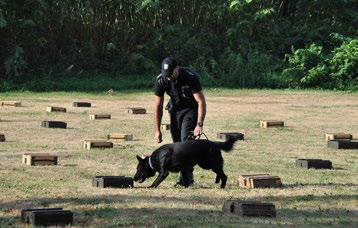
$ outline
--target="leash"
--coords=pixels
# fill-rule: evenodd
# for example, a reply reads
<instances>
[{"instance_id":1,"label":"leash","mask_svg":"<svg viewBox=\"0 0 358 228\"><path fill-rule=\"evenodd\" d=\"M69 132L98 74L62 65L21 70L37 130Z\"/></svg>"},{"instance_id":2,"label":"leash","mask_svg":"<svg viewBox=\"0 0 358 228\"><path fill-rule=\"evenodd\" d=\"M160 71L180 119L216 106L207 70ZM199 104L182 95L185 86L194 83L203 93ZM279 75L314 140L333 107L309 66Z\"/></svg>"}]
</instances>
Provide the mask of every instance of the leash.
<instances>
[{"instance_id":1,"label":"leash","mask_svg":"<svg viewBox=\"0 0 358 228\"><path fill-rule=\"evenodd\" d=\"M200 139L201 135L204 135L207 140L209 140L209 139L205 133L203 131L198 137L197 135L198 138L196 139Z\"/></svg>"},{"instance_id":2,"label":"leash","mask_svg":"<svg viewBox=\"0 0 358 228\"><path fill-rule=\"evenodd\" d=\"M202 136L203 134L208 141L209 139L205 133L203 132L199 135L198 136L194 136L194 131L191 131L192 135L191 134L190 139L194 140L198 140L201 138L201 134Z\"/></svg>"}]
</instances>

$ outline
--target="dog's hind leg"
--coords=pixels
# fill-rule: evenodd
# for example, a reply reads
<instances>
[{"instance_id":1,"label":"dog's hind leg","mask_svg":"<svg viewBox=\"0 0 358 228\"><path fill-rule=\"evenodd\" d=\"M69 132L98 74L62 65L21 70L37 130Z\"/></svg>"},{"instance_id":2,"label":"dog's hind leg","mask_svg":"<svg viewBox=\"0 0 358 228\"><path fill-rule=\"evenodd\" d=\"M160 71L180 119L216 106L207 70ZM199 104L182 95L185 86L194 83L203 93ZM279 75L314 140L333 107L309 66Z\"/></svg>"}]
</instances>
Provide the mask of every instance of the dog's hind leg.
<instances>
[{"instance_id":1,"label":"dog's hind leg","mask_svg":"<svg viewBox=\"0 0 358 228\"><path fill-rule=\"evenodd\" d=\"M220 179L221 181L221 186L219 187L224 188L225 188L227 180L227 176L223 171L222 169L211 169L217 174L216 178L216 182L214 183L219 183Z\"/></svg>"},{"instance_id":2,"label":"dog's hind leg","mask_svg":"<svg viewBox=\"0 0 358 228\"><path fill-rule=\"evenodd\" d=\"M218 174L216 177L216 179L215 183L219 183L220 182L220 178Z\"/></svg>"}]
</instances>

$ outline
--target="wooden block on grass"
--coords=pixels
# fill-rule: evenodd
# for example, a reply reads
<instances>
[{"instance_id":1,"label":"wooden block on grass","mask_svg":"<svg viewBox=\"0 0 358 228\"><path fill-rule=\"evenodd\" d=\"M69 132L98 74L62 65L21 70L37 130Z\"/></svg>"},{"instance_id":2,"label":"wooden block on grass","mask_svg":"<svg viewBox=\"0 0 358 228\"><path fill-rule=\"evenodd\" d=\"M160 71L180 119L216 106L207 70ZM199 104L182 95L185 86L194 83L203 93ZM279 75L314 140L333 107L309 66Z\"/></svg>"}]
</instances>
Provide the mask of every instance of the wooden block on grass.
<instances>
[{"instance_id":1,"label":"wooden block on grass","mask_svg":"<svg viewBox=\"0 0 358 228\"><path fill-rule=\"evenodd\" d=\"M239 186L242 187L250 187L249 177L255 176L259 176L268 175L270 174L246 174L244 175L240 175L239 178Z\"/></svg>"},{"instance_id":2,"label":"wooden block on grass","mask_svg":"<svg viewBox=\"0 0 358 228\"><path fill-rule=\"evenodd\" d=\"M89 117L90 120L101 119L111 119L111 115L109 114L90 114Z\"/></svg>"},{"instance_id":3,"label":"wooden block on grass","mask_svg":"<svg viewBox=\"0 0 358 228\"><path fill-rule=\"evenodd\" d=\"M6 139L4 134L2 133L0 133L0 142L5 142Z\"/></svg>"},{"instance_id":4,"label":"wooden block on grass","mask_svg":"<svg viewBox=\"0 0 358 228\"><path fill-rule=\"evenodd\" d=\"M330 160L314 159L297 159L296 162L296 166L302 168L311 169L309 168L320 169L332 169L332 163Z\"/></svg>"},{"instance_id":5,"label":"wooden block on grass","mask_svg":"<svg viewBox=\"0 0 358 228\"><path fill-rule=\"evenodd\" d=\"M274 204L270 203L262 203L259 201L246 201L240 202L233 200L227 200L224 204L222 208L223 212L226 213L238 215L248 217L276 217L276 209Z\"/></svg>"},{"instance_id":6,"label":"wooden block on grass","mask_svg":"<svg viewBox=\"0 0 358 228\"><path fill-rule=\"evenodd\" d=\"M127 113L134 114L146 114L146 109L142 108L127 108L125 112Z\"/></svg>"},{"instance_id":7,"label":"wooden block on grass","mask_svg":"<svg viewBox=\"0 0 358 228\"><path fill-rule=\"evenodd\" d=\"M250 188L267 188L282 187L282 183L280 177L276 176L268 175L264 175L262 176L254 176L249 178L250 186Z\"/></svg>"},{"instance_id":8,"label":"wooden block on grass","mask_svg":"<svg viewBox=\"0 0 358 228\"><path fill-rule=\"evenodd\" d=\"M113 143L108 141L98 140L85 140L83 144L84 149L88 149L89 150L95 148L103 148L101 149L108 148L113 148Z\"/></svg>"},{"instance_id":9,"label":"wooden block on grass","mask_svg":"<svg viewBox=\"0 0 358 228\"><path fill-rule=\"evenodd\" d=\"M239 176L239 185L244 187L255 188L263 188L278 187L282 187L282 183L280 177L267 174L248 174L250 175L245 175Z\"/></svg>"},{"instance_id":10,"label":"wooden block on grass","mask_svg":"<svg viewBox=\"0 0 358 228\"><path fill-rule=\"evenodd\" d=\"M327 141L334 140L352 140L353 138L352 134L340 133L326 133L326 137L325 137Z\"/></svg>"},{"instance_id":11,"label":"wooden block on grass","mask_svg":"<svg viewBox=\"0 0 358 228\"><path fill-rule=\"evenodd\" d=\"M29 218L28 216L30 212L35 211L56 211L63 210L63 208L30 208L28 209L22 209L21 212L21 222L24 223L29 223Z\"/></svg>"},{"instance_id":12,"label":"wooden block on grass","mask_svg":"<svg viewBox=\"0 0 358 228\"><path fill-rule=\"evenodd\" d=\"M284 123L283 121L273 120L260 120L260 127L263 128L279 127L284 127Z\"/></svg>"},{"instance_id":13,"label":"wooden block on grass","mask_svg":"<svg viewBox=\"0 0 358 228\"><path fill-rule=\"evenodd\" d=\"M21 107L21 102L19 101L3 101L2 104L2 106L10 106L17 107Z\"/></svg>"},{"instance_id":14,"label":"wooden block on grass","mask_svg":"<svg viewBox=\"0 0 358 228\"><path fill-rule=\"evenodd\" d=\"M22 163L27 165L34 166L48 166L57 165L58 163L58 156L49 154L47 153L24 153L22 157Z\"/></svg>"},{"instance_id":15,"label":"wooden block on grass","mask_svg":"<svg viewBox=\"0 0 358 228\"><path fill-rule=\"evenodd\" d=\"M49 105L46 109L47 112L65 112L67 111L66 108L62 107L50 106Z\"/></svg>"},{"instance_id":16,"label":"wooden block on grass","mask_svg":"<svg viewBox=\"0 0 358 228\"><path fill-rule=\"evenodd\" d=\"M76 107L91 107L91 103L87 102L73 102L73 106Z\"/></svg>"},{"instance_id":17,"label":"wooden block on grass","mask_svg":"<svg viewBox=\"0 0 358 228\"><path fill-rule=\"evenodd\" d=\"M217 133L217 137L218 139L227 140L229 136L237 136L239 140L244 140L244 134L237 132L227 132L225 133Z\"/></svg>"},{"instance_id":18,"label":"wooden block on grass","mask_svg":"<svg viewBox=\"0 0 358 228\"><path fill-rule=\"evenodd\" d=\"M42 127L51 128L67 128L67 123L60 121L43 121L41 125Z\"/></svg>"},{"instance_id":19,"label":"wooden block on grass","mask_svg":"<svg viewBox=\"0 0 358 228\"><path fill-rule=\"evenodd\" d=\"M107 136L108 141L110 139L117 140L128 141L132 141L133 139L133 134L126 134L116 133L112 133L108 135Z\"/></svg>"},{"instance_id":20,"label":"wooden block on grass","mask_svg":"<svg viewBox=\"0 0 358 228\"><path fill-rule=\"evenodd\" d=\"M358 149L358 141L356 140L332 140L328 141L328 146L329 148L338 149Z\"/></svg>"},{"instance_id":21,"label":"wooden block on grass","mask_svg":"<svg viewBox=\"0 0 358 228\"><path fill-rule=\"evenodd\" d=\"M94 187L103 188L133 188L133 179L132 177L118 176L95 176L94 178L93 176L92 184Z\"/></svg>"},{"instance_id":22,"label":"wooden block on grass","mask_svg":"<svg viewBox=\"0 0 358 228\"><path fill-rule=\"evenodd\" d=\"M73 221L73 214L74 213L69 210L62 210L62 208L41 208L37 209L23 209L21 213L21 219L23 223L32 224L30 225L37 226L63 226L72 225Z\"/></svg>"},{"instance_id":23,"label":"wooden block on grass","mask_svg":"<svg viewBox=\"0 0 358 228\"><path fill-rule=\"evenodd\" d=\"M161 124L161 130L170 130L170 124Z\"/></svg>"}]
</instances>

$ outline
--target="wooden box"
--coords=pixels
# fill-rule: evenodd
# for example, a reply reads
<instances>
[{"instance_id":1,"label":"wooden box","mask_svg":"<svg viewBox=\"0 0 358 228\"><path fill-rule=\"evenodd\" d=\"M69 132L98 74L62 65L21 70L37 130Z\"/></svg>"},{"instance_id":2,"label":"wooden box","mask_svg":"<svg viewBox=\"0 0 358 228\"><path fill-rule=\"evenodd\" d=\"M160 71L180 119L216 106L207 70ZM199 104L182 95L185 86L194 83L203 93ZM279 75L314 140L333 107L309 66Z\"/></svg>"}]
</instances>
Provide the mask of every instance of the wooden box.
<instances>
[{"instance_id":1,"label":"wooden box","mask_svg":"<svg viewBox=\"0 0 358 228\"><path fill-rule=\"evenodd\" d=\"M255 176L259 176L268 175L270 174L247 174L245 175L240 175L239 178L239 186L242 187L250 187L249 177Z\"/></svg>"},{"instance_id":2,"label":"wooden box","mask_svg":"<svg viewBox=\"0 0 358 228\"><path fill-rule=\"evenodd\" d=\"M133 139L133 134L126 134L116 133L112 133L108 135L107 136L108 141L110 139L117 140L128 141L132 141Z\"/></svg>"},{"instance_id":3,"label":"wooden box","mask_svg":"<svg viewBox=\"0 0 358 228\"><path fill-rule=\"evenodd\" d=\"M356 140L332 140L328 141L328 146L329 148L338 149L358 149L358 141Z\"/></svg>"},{"instance_id":4,"label":"wooden box","mask_svg":"<svg viewBox=\"0 0 358 228\"><path fill-rule=\"evenodd\" d=\"M239 185L244 187L255 188L263 188L278 187L282 187L282 183L280 177L267 174L261 174L263 175L258 174L254 174L252 175L243 175L239 177Z\"/></svg>"},{"instance_id":5,"label":"wooden box","mask_svg":"<svg viewBox=\"0 0 358 228\"><path fill-rule=\"evenodd\" d=\"M297 160L296 161L296 165L297 167L309 169L309 168L320 169L332 169L332 163L330 160L314 159L299 159Z\"/></svg>"},{"instance_id":6,"label":"wooden box","mask_svg":"<svg viewBox=\"0 0 358 228\"><path fill-rule=\"evenodd\" d=\"M25 164L32 166L46 166L57 165L58 163L58 156L49 154L47 153L24 153L22 157L22 163Z\"/></svg>"},{"instance_id":7,"label":"wooden box","mask_svg":"<svg viewBox=\"0 0 358 228\"><path fill-rule=\"evenodd\" d=\"M352 140L353 138L352 134L340 133L326 133L326 137L325 137L327 141L334 140Z\"/></svg>"},{"instance_id":8,"label":"wooden box","mask_svg":"<svg viewBox=\"0 0 358 228\"><path fill-rule=\"evenodd\" d=\"M67 124L66 122L58 121L43 121L41 125L42 127L51 128L65 128L63 129L67 128Z\"/></svg>"},{"instance_id":9,"label":"wooden box","mask_svg":"<svg viewBox=\"0 0 358 228\"><path fill-rule=\"evenodd\" d=\"M21 107L21 102L17 101L3 101L2 104L2 106L8 106Z\"/></svg>"},{"instance_id":10,"label":"wooden box","mask_svg":"<svg viewBox=\"0 0 358 228\"><path fill-rule=\"evenodd\" d=\"M239 140L244 140L244 134L236 132L228 132L226 133L217 133L217 138L223 140L227 140L229 136L237 136Z\"/></svg>"},{"instance_id":11,"label":"wooden box","mask_svg":"<svg viewBox=\"0 0 358 228\"><path fill-rule=\"evenodd\" d=\"M161 130L170 130L170 124L161 124Z\"/></svg>"},{"instance_id":12,"label":"wooden box","mask_svg":"<svg viewBox=\"0 0 358 228\"><path fill-rule=\"evenodd\" d=\"M282 183L280 177L276 176L269 175L265 175L263 176L258 176L250 177L249 180L250 184L250 188L267 188L278 187L282 187Z\"/></svg>"},{"instance_id":13,"label":"wooden box","mask_svg":"<svg viewBox=\"0 0 358 228\"><path fill-rule=\"evenodd\" d=\"M30 209L22 209L21 212L21 222L25 223L29 223L29 218L28 216L30 212L35 211L56 211L63 210L63 208L32 208Z\"/></svg>"},{"instance_id":14,"label":"wooden box","mask_svg":"<svg viewBox=\"0 0 358 228\"><path fill-rule=\"evenodd\" d=\"M84 149L88 149L89 150L93 148L103 148L101 149L108 148L113 148L113 143L108 141L98 140L85 140L83 144Z\"/></svg>"},{"instance_id":15,"label":"wooden box","mask_svg":"<svg viewBox=\"0 0 358 228\"><path fill-rule=\"evenodd\" d=\"M30 224L34 226L61 226L72 225L73 223L73 214L74 213L69 210L62 210L62 208L41 208L37 209L23 209L21 212L21 220L23 223Z\"/></svg>"},{"instance_id":16,"label":"wooden box","mask_svg":"<svg viewBox=\"0 0 358 228\"><path fill-rule=\"evenodd\" d=\"M283 121L273 120L260 120L260 127L263 128L279 127L283 127L284 126L284 122Z\"/></svg>"},{"instance_id":17,"label":"wooden box","mask_svg":"<svg viewBox=\"0 0 358 228\"><path fill-rule=\"evenodd\" d=\"M101 119L111 119L111 115L109 114L90 114L89 117L90 120Z\"/></svg>"},{"instance_id":18,"label":"wooden box","mask_svg":"<svg viewBox=\"0 0 358 228\"><path fill-rule=\"evenodd\" d=\"M91 107L91 103L87 102L73 102L73 106L76 107Z\"/></svg>"},{"instance_id":19,"label":"wooden box","mask_svg":"<svg viewBox=\"0 0 358 228\"><path fill-rule=\"evenodd\" d=\"M93 176L92 184L94 187L103 188L133 188L133 180L131 177L119 176L95 176L94 178Z\"/></svg>"},{"instance_id":20,"label":"wooden box","mask_svg":"<svg viewBox=\"0 0 358 228\"><path fill-rule=\"evenodd\" d=\"M0 142L4 142L6 139L4 134L2 133L0 133Z\"/></svg>"},{"instance_id":21,"label":"wooden box","mask_svg":"<svg viewBox=\"0 0 358 228\"><path fill-rule=\"evenodd\" d=\"M46 109L47 112L65 112L67 111L66 108L62 107L48 106Z\"/></svg>"},{"instance_id":22,"label":"wooden box","mask_svg":"<svg viewBox=\"0 0 358 228\"><path fill-rule=\"evenodd\" d=\"M142 108L127 108L125 112L127 113L134 114L146 114L146 109Z\"/></svg>"},{"instance_id":23,"label":"wooden box","mask_svg":"<svg viewBox=\"0 0 358 228\"><path fill-rule=\"evenodd\" d=\"M222 209L224 213L228 213L242 216L253 217L276 217L276 209L274 204L270 203L262 203L258 201L248 201L240 202L233 200L229 200L224 203L224 204Z\"/></svg>"}]
</instances>

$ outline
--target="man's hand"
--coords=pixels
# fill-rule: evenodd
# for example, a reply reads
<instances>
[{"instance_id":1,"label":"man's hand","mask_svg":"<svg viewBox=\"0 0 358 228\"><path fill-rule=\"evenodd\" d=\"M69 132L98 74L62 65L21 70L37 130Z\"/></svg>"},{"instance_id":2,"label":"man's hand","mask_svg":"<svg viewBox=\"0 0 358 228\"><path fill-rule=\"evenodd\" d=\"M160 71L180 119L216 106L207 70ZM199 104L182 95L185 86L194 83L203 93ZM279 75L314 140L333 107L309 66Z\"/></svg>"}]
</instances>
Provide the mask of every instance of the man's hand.
<instances>
[{"instance_id":1,"label":"man's hand","mask_svg":"<svg viewBox=\"0 0 358 228\"><path fill-rule=\"evenodd\" d=\"M203 127L197 126L196 127L194 130L194 134L195 138L196 136L200 136L203 132Z\"/></svg>"},{"instance_id":2,"label":"man's hand","mask_svg":"<svg viewBox=\"0 0 358 228\"><path fill-rule=\"evenodd\" d=\"M155 139L157 143L161 143L162 141L162 135L161 131L157 132L155 134Z\"/></svg>"}]
</instances>

